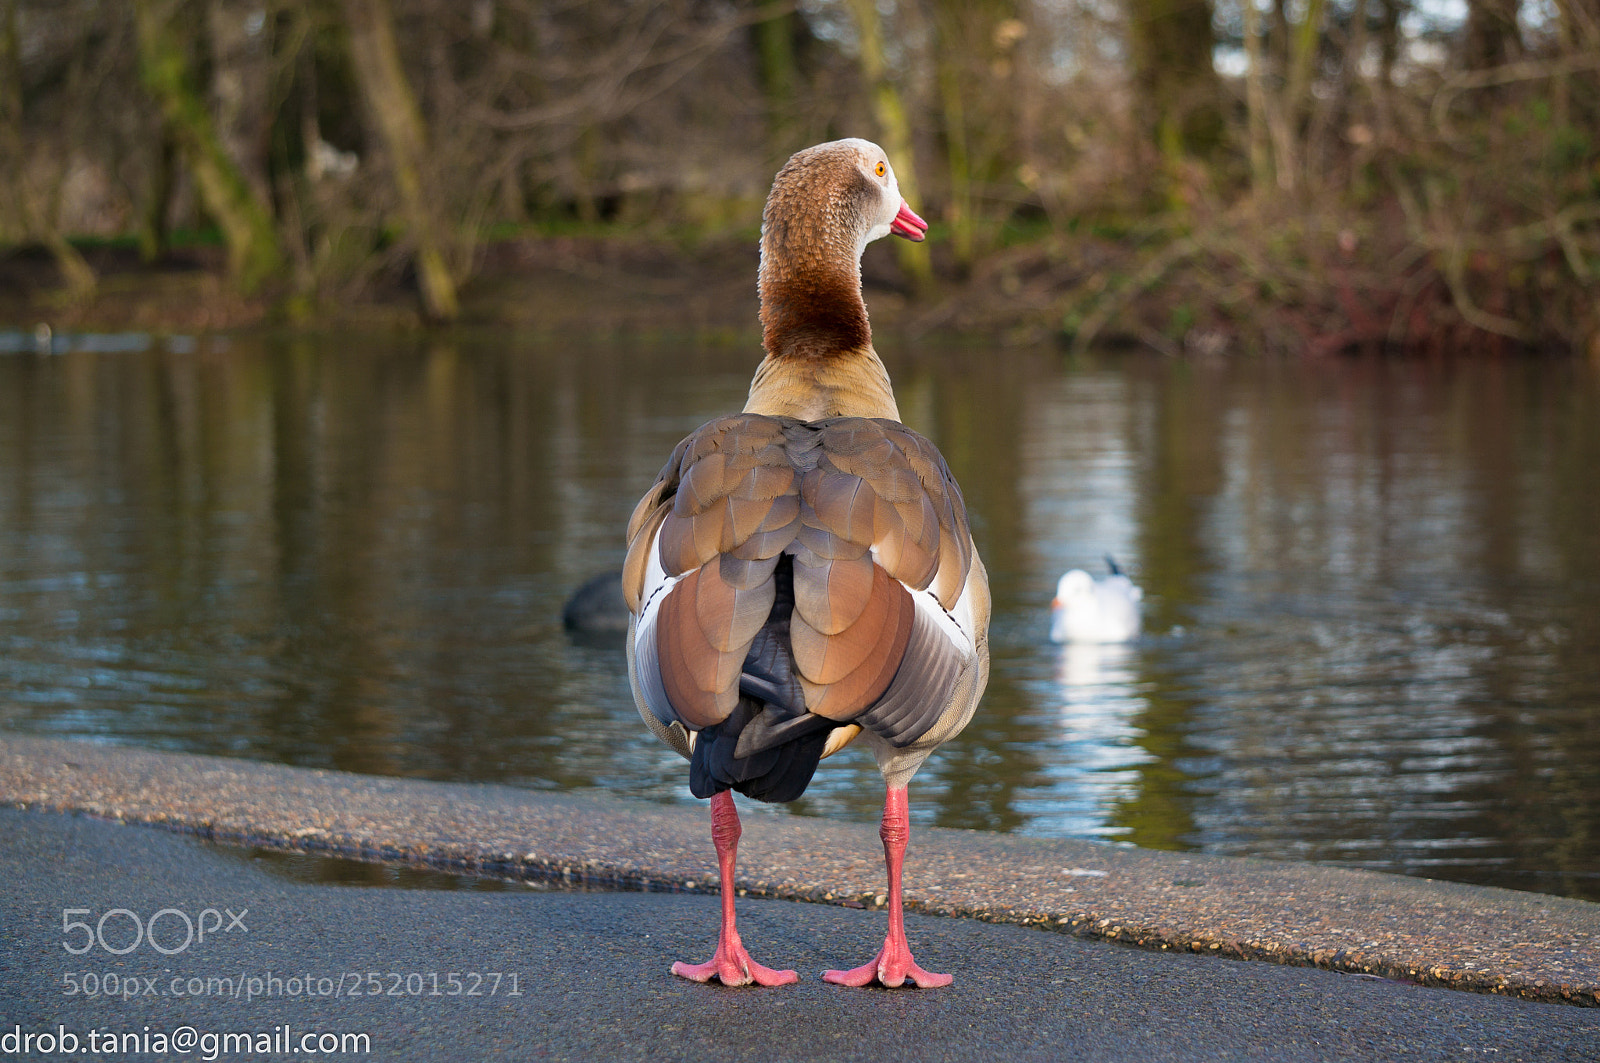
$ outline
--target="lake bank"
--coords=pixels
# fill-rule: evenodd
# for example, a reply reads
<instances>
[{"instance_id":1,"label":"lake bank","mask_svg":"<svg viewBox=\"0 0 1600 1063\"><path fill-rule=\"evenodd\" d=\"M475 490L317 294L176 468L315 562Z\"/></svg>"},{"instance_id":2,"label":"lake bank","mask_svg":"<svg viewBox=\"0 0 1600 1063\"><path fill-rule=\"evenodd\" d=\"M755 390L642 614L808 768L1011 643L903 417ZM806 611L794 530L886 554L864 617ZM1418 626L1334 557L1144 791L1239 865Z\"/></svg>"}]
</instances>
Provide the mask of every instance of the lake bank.
<instances>
[{"instance_id":1,"label":"lake bank","mask_svg":"<svg viewBox=\"0 0 1600 1063\"><path fill-rule=\"evenodd\" d=\"M1008 347L1051 344L1082 354L1091 346L1150 350L1178 358L1268 353L1320 357L1363 351L1438 356L1465 354L1568 354L1600 361L1600 332L1512 336L1481 327L1459 309L1441 274L1427 261L1392 276L1374 260L1375 249L1343 254L1333 240L1327 253L1289 269L1248 251L1250 239L1218 226L1206 233L1137 238L1055 233L1002 248L961 270L939 242L929 248L937 279L930 291L917 292L885 244L870 246L863 262L863 284L874 327L913 342L953 338ZM200 333L275 328L403 333L503 327L570 336L631 334L753 342L760 336L755 281L758 257L754 233L682 241L641 234L521 237L483 243L461 294L461 316L450 326L427 326L409 272L393 271L314 299L293 296L282 285L245 298L227 284L221 247L188 247L153 265L142 263L131 245L101 245L83 252L100 281L92 296L73 300L59 282L55 265L42 249L14 250L0 257L0 328L88 332Z\"/></svg>"}]
</instances>

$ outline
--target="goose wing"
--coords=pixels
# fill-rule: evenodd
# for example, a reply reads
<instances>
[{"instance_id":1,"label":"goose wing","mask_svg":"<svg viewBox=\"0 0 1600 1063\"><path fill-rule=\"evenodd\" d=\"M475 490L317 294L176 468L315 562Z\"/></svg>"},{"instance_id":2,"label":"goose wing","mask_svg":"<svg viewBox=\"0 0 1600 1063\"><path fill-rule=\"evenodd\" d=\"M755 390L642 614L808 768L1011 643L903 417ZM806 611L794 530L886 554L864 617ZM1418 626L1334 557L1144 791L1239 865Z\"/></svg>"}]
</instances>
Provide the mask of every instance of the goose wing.
<instances>
[{"instance_id":1,"label":"goose wing","mask_svg":"<svg viewBox=\"0 0 1600 1063\"><path fill-rule=\"evenodd\" d=\"M738 755L751 756L802 734L851 724L873 731L895 746L907 746L931 731L948 708L958 680L979 654L979 626L971 583L980 576L959 489L934 444L897 421L848 417L814 422L744 413L712 421L681 442L630 520L623 590L636 617L631 652L640 710L659 735L675 725L690 733L724 725L742 702Z\"/></svg>"}]
</instances>

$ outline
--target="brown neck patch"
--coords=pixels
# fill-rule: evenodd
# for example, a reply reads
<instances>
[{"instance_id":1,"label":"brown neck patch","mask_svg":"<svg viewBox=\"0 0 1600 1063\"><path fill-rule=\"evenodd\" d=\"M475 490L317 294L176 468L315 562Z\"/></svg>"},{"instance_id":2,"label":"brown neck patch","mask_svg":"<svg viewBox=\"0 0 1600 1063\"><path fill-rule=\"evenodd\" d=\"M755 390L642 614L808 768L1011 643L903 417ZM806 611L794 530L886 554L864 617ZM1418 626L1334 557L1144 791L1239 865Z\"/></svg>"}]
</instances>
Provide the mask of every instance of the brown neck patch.
<instances>
[{"instance_id":1,"label":"brown neck patch","mask_svg":"<svg viewBox=\"0 0 1600 1063\"><path fill-rule=\"evenodd\" d=\"M761 286L762 303L763 345L771 357L809 359L836 356L871 348L871 332L866 309L860 294L858 279L851 270L848 276L828 276L814 273L800 278L788 278Z\"/></svg>"}]
</instances>

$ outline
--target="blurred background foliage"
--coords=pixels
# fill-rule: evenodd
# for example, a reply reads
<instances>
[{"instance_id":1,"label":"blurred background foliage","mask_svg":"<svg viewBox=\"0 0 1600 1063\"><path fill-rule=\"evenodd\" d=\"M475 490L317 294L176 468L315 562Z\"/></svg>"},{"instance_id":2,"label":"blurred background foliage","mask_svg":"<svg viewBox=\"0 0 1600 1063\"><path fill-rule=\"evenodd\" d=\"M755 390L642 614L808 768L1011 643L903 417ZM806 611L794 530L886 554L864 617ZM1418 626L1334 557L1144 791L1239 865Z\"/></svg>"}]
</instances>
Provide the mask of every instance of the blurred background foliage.
<instances>
[{"instance_id":1,"label":"blurred background foliage","mask_svg":"<svg viewBox=\"0 0 1600 1063\"><path fill-rule=\"evenodd\" d=\"M734 268L748 282L761 201L774 171L793 150L835 136L868 135L889 149L911 203L936 225L928 250L901 244L868 278L899 290L919 325L1061 337L1078 347L1118 338L1185 355L1261 349L1321 354L1356 349L1600 352L1600 0L240 0L0 0L0 294L80 319L130 274L186 269L210 276L216 321L320 320L364 301L401 296L434 323L484 315L466 298L491 275L594 243L665 247L685 271Z\"/></svg>"}]
</instances>

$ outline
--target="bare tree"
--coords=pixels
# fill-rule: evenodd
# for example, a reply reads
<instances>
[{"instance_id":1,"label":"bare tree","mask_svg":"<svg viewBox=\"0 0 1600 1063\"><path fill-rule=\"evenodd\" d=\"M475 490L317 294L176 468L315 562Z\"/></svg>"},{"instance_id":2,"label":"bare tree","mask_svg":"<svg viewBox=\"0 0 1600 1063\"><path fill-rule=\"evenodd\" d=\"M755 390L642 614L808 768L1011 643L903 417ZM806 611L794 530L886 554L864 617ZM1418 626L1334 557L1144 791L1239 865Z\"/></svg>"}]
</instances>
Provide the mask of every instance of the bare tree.
<instances>
[{"instance_id":1,"label":"bare tree","mask_svg":"<svg viewBox=\"0 0 1600 1063\"><path fill-rule=\"evenodd\" d=\"M268 175L268 144L270 132L271 70L270 38L272 29L259 0L206 0L205 23L211 70L209 94L219 139L260 202L270 201Z\"/></svg>"},{"instance_id":2,"label":"bare tree","mask_svg":"<svg viewBox=\"0 0 1600 1063\"><path fill-rule=\"evenodd\" d=\"M176 232L217 225L238 287L286 299L291 317L416 282L427 319L450 320L488 242L581 232L580 243L622 230L658 238L748 238L776 162L811 141L864 132L886 145L911 203L941 221L932 250L899 247L916 286L951 261L964 286L915 310L918 319L995 320L1020 307L1034 330L1066 329L1083 342L1116 329L1180 354L1188 333L1272 332L1275 344L1409 343L1449 328L1507 343L1587 345L1600 331L1593 294L1600 244L1592 181L1600 150L1600 0L1556 0L1553 9L1520 9L1522 0L1470 0L1461 12L1399 0L730 0L265 0L0 0L0 240L50 247L70 288L90 292L94 274L66 236L138 237L148 257L162 254L169 218ZM1242 59L1239 77L1213 63L1214 53Z\"/></svg>"},{"instance_id":3,"label":"bare tree","mask_svg":"<svg viewBox=\"0 0 1600 1063\"><path fill-rule=\"evenodd\" d=\"M1166 163L1170 181L1176 180L1180 164L1185 157L1207 158L1221 146L1223 131L1221 98L1212 59L1215 41L1210 0L1125 0L1131 79L1144 116L1150 140Z\"/></svg>"},{"instance_id":4,"label":"bare tree","mask_svg":"<svg viewBox=\"0 0 1600 1063\"><path fill-rule=\"evenodd\" d=\"M902 193L908 201L922 206L917 164L909 116L903 94L891 73L885 47L884 30L876 0L848 0L857 35L861 72L872 101L872 109L882 146L891 158ZM918 288L925 290L932 284L931 265L925 252L907 244L897 244L896 250L900 264Z\"/></svg>"},{"instance_id":5,"label":"bare tree","mask_svg":"<svg viewBox=\"0 0 1600 1063\"><path fill-rule=\"evenodd\" d=\"M167 126L177 142L187 169L193 175L206 208L221 229L228 247L229 273L242 292L252 293L280 273L283 263L271 208L251 186L221 140L201 91L196 87L190 48L184 40L185 27L194 25L194 13L183 0L136 0L135 9L141 72L145 87L157 101Z\"/></svg>"},{"instance_id":6,"label":"bare tree","mask_svg":"<svg viewBox=\"0 0 1600 1063\"><path fill-rule=\"evenodd\" d=\"M1502 65L1517 57L1521 50L1521 41L1518 26L1519 0L1470 0L1463 42L1463 65L1470 70L1482 70Z\"/></svg>"},{"instance_id":7,"label":"bare tree","mask_svg":"<svg viewBox=\"0 0 1600 1063\"><path fill-rule=\"evenodd\" d=\"M1016 58L1029 27L1019 18L1018 4L1010 0L969 3L962 0L940 0L932 6L937 43L934 52L949 191L945 210L957 263L964 270L970 269L979 251L987 251L994 240L984 189L1006 185L1017 162L1012 140L1017 131L1016 99L1025 91L1024 82L1031 72Z\"/></svg>"},{"instance_id":8,"label":"bare tree","mask_svg":"<svg viewBox=\"0 0 1600 1063\"><path fill-rule=\"evenodd\" d=\"M56 220L61 188L60 176L51 181L52 189L42 197L30 193L24 165L28 155L24 150L24 106L18 5L17 0L0 1L0 181L9 195L0 196L0 238L36 239L46 246L55 260L71 301L82 301L92 295L99 283L92 268L62 234Z\"/></svg>"},{"instance_id":9,"label":"bare tree","mask_svg":"<svg viewBox=\"0 0 1600 1063\"><path fill-rule=\"evenodd\" d=\"M767 103L770 140L773 158L783 158L797 149L796 130L799 119L800 72L794 42L797 20L791 6L781 0L759 0L758 9L764 17L754 27L760 64L760 76Z\"/></svg>"},{"instance_id":10,"label":"bare tree","mask_svg":"<svg viewBox=\"0 0 1600 1063\"><path fill-rule=\"evenodd\" d=\"M445 228L436 199L425 183L429 143L426 129L401 61L387 0L343 0L352 60L364 100L385 148L411 241L415 242L415 261L426 315L433 321L452 321L459 313L457 290L444 253Z\"/></svg>"}]
</instances>

